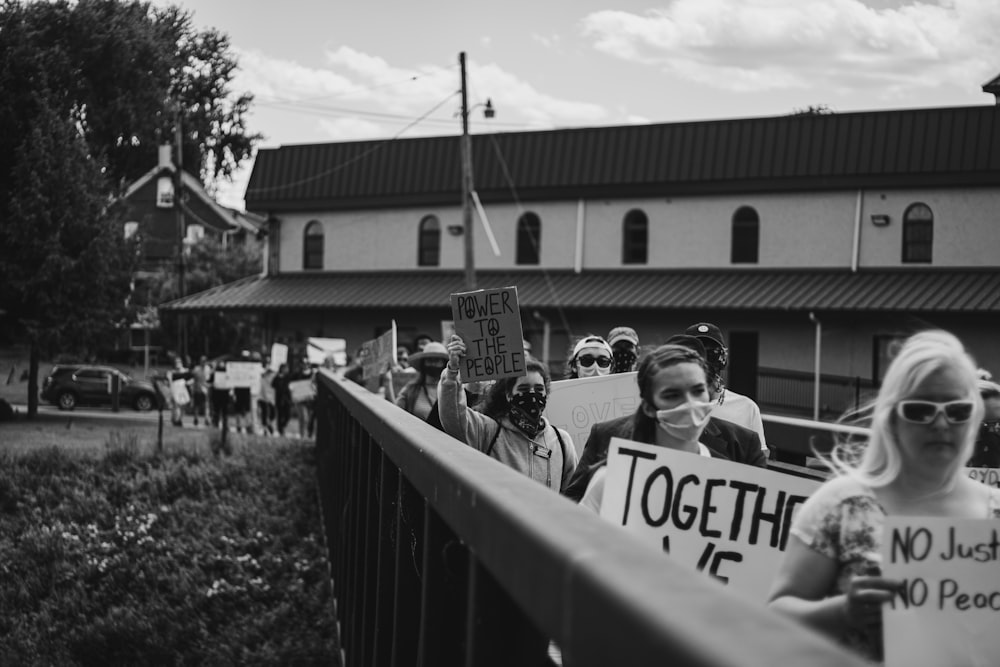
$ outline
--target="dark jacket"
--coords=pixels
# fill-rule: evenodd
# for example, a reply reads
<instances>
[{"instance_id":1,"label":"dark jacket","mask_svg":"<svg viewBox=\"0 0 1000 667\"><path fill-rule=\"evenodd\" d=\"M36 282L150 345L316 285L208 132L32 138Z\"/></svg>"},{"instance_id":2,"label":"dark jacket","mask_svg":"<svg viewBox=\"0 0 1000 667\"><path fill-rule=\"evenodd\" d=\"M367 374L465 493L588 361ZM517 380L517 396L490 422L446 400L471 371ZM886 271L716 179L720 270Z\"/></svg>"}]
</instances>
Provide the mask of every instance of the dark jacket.
<instances>
[{"instance_id":1,"label":"dark jacket","mask_svg":"<svg viewBox=\"0 0 1000 667\"><path fill-rule=\"evenodd\" d=\"M656 432L636 433L635 415L628 415L596 424L591 429L578 465L563 494L577 502L581 500L595 470L606 464L609 445L613 436L652 444ZM713 457L765 468L767 460L762 450L759 437L754 431L720 419L710 418L699 440L709 449Z\"/></svg>"}]
</instances>

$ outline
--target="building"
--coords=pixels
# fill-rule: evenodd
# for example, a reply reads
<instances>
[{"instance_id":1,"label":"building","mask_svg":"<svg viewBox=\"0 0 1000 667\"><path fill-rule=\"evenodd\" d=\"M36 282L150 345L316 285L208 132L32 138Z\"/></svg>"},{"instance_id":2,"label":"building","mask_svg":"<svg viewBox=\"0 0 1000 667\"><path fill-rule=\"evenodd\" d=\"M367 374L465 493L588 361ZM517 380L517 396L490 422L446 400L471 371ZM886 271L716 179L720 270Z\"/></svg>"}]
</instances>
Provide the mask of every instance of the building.
<instances>
[{"instance_id":1,"label":"building","mask_svg":"<svg viewBox=\"0 0 1000 667\"><path fill-rule=\"evenodd\" d=\"M815 370L857 390L879 382L895 342L921 327L944 327L961 336L982 365L1000 371L996 335L1000 303L1000 112L995 105L778 117L479 135L472 137L475 188L500 253L495 254L483 224L474 224L474 261L478 288L517 285L527 339L556 367L576 336L626 325L636 328L643 344L657 344L696 321L713 321L727 334L731 349L730 386L752 396L774 391L787 379L794 394ZM465 289L459 140L458 136L283 146L259 151L246 195L247 206L269 219L268 273L169 303L178 313L220 309L255 315L265 340L303 341L308 335L347 338L350 350L397 321L402 341L424 331L439 335L442 320L450 320L448 294ZM824 407L839 411L841 399L831 396Z\"/></svg>"}]
</instances>

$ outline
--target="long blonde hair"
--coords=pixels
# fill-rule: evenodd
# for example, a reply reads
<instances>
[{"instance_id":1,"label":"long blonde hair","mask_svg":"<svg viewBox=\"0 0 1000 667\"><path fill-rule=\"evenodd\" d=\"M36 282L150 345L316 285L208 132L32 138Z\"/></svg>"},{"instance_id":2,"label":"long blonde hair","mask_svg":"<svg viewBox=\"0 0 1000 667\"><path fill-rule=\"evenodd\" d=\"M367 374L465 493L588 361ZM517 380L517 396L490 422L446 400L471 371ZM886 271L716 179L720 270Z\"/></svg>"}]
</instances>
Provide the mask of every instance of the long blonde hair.
<instances>
[{"instance_id":1,"label":"long blonde hair","mask_svg":"<svg viewBox=\"0 0 1000 667\"><path fill-rule=\"evenodd\" d=\"M834 448L828 461L837 473L851 476L872 488L884 487L896 480L902 469L902 459L895 427L895 410L898 403L912 396L917 387L930 376L946 368L957 372L968 390L967 396L974 404L973 413L965 428L960 456L956 458L954 474L958 474L972 452L979 423L984 413L983 402L977 389L977 366L958 338L944 330L930 330L915 334L906 340L887 370L879 393L872 401L857 412L870 417L870 437L860 446L843 443Z\"/></svg>"}]
</instances>

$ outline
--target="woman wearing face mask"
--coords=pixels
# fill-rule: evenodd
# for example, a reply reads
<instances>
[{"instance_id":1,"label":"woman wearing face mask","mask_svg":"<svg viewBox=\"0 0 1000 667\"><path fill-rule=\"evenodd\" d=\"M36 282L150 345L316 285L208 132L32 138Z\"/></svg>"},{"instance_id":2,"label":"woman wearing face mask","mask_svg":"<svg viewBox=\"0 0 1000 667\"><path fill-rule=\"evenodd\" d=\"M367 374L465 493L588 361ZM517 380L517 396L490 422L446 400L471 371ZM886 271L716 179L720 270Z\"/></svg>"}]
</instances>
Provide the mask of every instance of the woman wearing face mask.
<instances>
[{"instance_id":1,"label":"woman wearing face mask","mask_svg":"<svg viewBox=\"0 0 1000 667\"><path fill-rule=\"evenodd\" d=\"M596 510L600 508L608 447L613 436L688 452L696 455L709 456L762 467L766 465L757 434L745 428L711 417L712 404L708 394L705 360L694 350L676 345L663 345L643 357L638 366L637 377L641 402L636 413L594 425L587 440L579 465L564 494L568 497Z\"/></svg>"},{"instance_id":2,"label":"woman wearing face mask","mask_svg":"<svg viewBox=\"0 0 1000 667\"><path fill-rule=\"evenodd\" d=\"M466 347L460 336L453 335L448 344L449 360L441 379L440 387L439 416L445 432L556 491L562 491L576 467L577 457L571 437L567 432L552 425L542 416L549 389L549 379L546 367L535 359L527 359L525 376L499 380L490 387L477 410L469 409L458 375L461 358L465 355Z\"/></svg>"},{"instance_id":3,"label":"woman wearing face mask","mask_svg":"<svg viewBox=\"0 0 1000 667\"><path fill-rule=\"evenodd\" d=\"M411 366L418 371L417 376L403 387L395 401L396 405L404 409L422 420L426 420L431 411L432 407L438 399L438 381L448 359L448 352L443 344L431 341L427 343L421 351L408 357Z\"/></svg>"},{"instance_id":4,"label":"woman wearing face mask","mask_svg":"<svg viewBox=\"0 0 1000 667\"><path fill-rule=\"evenodd\" d=\"M576 343L568 360L566 370L566 379L604 376L610 374L613 356L611 347L601 336L588 335Z\"/></svg>"}]
</instances>

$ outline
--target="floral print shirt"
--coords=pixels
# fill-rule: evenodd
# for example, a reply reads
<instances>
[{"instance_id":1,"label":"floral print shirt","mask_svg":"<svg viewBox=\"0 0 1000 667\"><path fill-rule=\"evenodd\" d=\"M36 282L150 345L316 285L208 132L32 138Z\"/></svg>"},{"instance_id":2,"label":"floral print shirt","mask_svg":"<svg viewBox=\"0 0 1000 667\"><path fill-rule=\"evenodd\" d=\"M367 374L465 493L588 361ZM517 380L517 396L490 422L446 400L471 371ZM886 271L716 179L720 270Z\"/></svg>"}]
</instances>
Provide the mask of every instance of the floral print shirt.
<instances>
[{"instance_id":1,"label":"floral print shirt","mask_svg":"<svg viewBox=\"0 0 1000 667\"><path fill-rule=\"evenodd\" d=\"M886 513L870 488L850 477L842 476L833 479L821 486L803 505L793 522L791 533L810 548L838 563L837 575L827 597L847 593L851 578L860 575L880 575L879 556ZM881 652L880 640L857 630L849 630L841 641L868 659L879 660ZM986 505L983 518L1000 518L1000 492L984 485Z\"/></svg>"}]
</instances>

